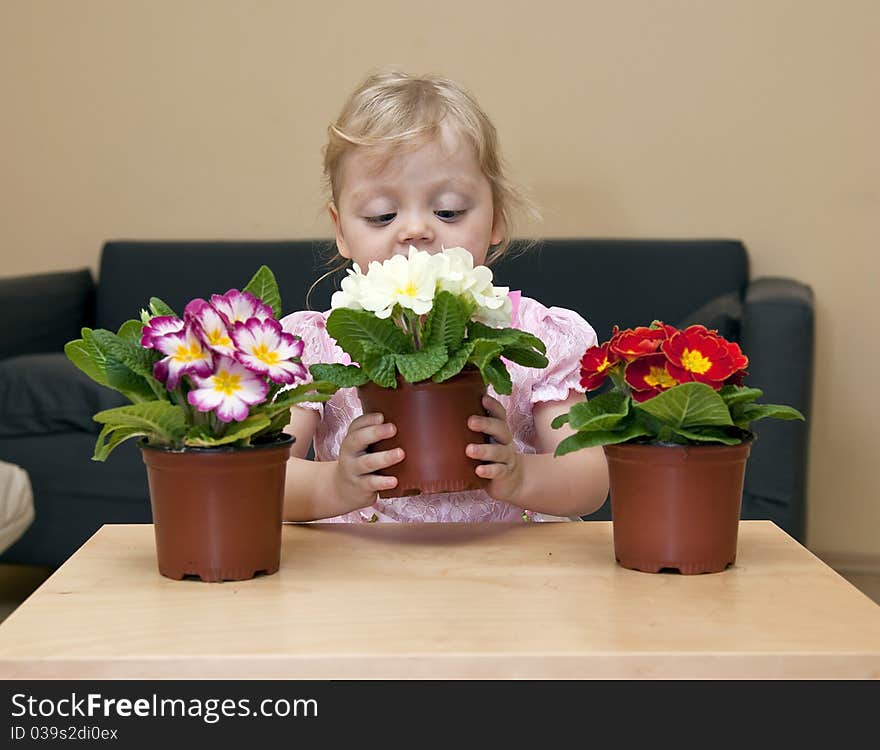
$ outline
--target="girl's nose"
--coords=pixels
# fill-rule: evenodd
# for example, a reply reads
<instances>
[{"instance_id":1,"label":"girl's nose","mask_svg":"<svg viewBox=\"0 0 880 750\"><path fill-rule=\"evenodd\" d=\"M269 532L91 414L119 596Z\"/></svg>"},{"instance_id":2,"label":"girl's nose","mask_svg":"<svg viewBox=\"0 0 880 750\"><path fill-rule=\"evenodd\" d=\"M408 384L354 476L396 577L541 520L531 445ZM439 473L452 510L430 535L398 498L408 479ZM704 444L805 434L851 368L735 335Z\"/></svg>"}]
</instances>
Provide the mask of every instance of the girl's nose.
<instances>
[{"instance_id":1,"label":"girl's nose","mask_svg":"<svg viewBox=\"0 0 880 750\"><path fill-rule=\"evenodd\" d=\"M398 240L401 244L410 243L414 243L422 241L431 242L434 237L434 233L430 223L421 213L416 214L410 214L406 216L401 224L401 228L399 232Z\"/></svg>"}]
</instances>

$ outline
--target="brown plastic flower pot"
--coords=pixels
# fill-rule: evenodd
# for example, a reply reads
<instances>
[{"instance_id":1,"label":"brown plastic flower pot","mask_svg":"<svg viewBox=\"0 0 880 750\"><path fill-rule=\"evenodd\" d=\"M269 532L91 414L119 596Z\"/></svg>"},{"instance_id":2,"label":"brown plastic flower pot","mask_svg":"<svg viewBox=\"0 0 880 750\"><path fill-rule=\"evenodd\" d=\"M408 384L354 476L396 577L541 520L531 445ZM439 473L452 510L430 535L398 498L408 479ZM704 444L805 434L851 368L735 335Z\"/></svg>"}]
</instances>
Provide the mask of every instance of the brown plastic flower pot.
<instances>
[{"instance_id":1,"label":"brown plastic flower pot","mask_svg":"<svg viewBox=\"0 0 880 750\"><path fill-rule=\"evenodd\" d=\"M189 575L207 582L250 579L259 573L274 574L280 565L282 519L286 464L294 438L286 436L273 443L244 448L190 448L174 451L139 443L147 470L151 499L159 573L178 581Z\"/></svg>"},{"instance_id":2,"label":"brown plastic flower pot","mask_svg":"<svg viewBox=\"0 0 880 750\"><path fill-rule=\"evenodd\" d=\"M699 446L605 445L609 469L615 559L625 568L655 573L665 569L675 569L684 574L720 572L735 562L740 512L746 462L751 448L751 441L732 446L716 445Z\"/></svg>"},{"instance_id":3,"label":"brown plastic flower pot","mask_svg":"<svg viewBox=\"0 0 880 750\"><path fill-rule=\"evenodd\" d=\"M465 452L467 444L488 441L488 436L470 430L467 425L469 416L486 414L482 401L486 388L480 372L468 370L441 383L430 381L411 384L399 378L397 389L384 388L369 382L357 389L365 413L382 413L386 422L395 424L398 432L394 437L372 445L370 451L377 452L399 447L405 451L404 461L378 473L398 477L398 487L378 493L384 498L430 493L453 492L485 488L489 481L476 475L474 469L483 462L468 457Z\"/></svg>"}]
</instances>

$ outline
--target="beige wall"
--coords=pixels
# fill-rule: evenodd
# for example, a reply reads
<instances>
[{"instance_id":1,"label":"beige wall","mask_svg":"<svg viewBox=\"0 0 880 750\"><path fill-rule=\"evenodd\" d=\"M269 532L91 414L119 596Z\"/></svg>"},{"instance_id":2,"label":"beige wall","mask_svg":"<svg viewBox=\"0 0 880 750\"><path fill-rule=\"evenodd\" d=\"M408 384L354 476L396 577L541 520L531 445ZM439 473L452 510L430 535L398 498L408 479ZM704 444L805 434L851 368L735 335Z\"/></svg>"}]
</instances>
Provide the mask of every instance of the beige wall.
<instances>
[{"instance_id":1,"label":"beige wall","mask_svg":"<svg viewBox=\"0 0 880 750\"><path fill-rule=\"evenodd\" d=\"M325 129L348 91L370 68L394 63L414 72L440 72L469 85L496 122L514 175L533 190L546 218L527 232L547 236L718 236L743 238L750 250L755 274L790 274L812 285L817 299L817 356L808 527L809 547L858 555L880 555L880 480L877 436L880 314L877 305L880 200L880 99L876 85L880 4L871 0L662 0L506 2L318 2L174 0L0 0L1 276L92 265L106 238L285 238L329 235L321 208L320 150Z\"/></svg>"}]
</instances>

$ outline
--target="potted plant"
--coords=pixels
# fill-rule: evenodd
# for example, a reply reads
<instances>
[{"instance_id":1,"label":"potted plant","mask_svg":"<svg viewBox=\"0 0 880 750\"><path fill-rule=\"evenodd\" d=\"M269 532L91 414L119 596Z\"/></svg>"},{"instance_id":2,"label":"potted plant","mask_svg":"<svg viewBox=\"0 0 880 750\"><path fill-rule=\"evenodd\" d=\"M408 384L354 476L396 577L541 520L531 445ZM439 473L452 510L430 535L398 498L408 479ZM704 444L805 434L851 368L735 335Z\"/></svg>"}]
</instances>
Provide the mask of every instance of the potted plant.
<instances>
[{"instance_id":1,"label":"potted plant","mask_svg":"<svg viewBox=\"0 0 880 750\"><path fill-rule=\"evenodd\" d=\"M512 306L507 287L493 287L491 270L484 266L474 267L472 254L462 248L450 248L433 255L410 246L408 257L395 256L382 263L371 262L365 274L356 263L332 298L326 329L354 364L315 364L309 369L314 377L341 387L356 387L365 413L379 412L398 429L395 437L371 446L376 452L402 446L405 460L383 472L399 479L396 488L379 492L382 497L457 491L486 487L487 482L473 471L480 462L465 456L466 444L482 439L467 428L468 416L485 413L481 398L490 384L498 394L511 394L512 380L504 359L529 367L546 368L545 345L534 335L509 327Z\"/></svg>"},{"instance_id":2,"label":"potted plant","mask_svg":"<svg viewBox=\"0 0 880 750\"><path fill-rule=\"evenodd\" d=\"M803 414L788 406L756 403L763 391L743 386L748 360L738 345L699 324L680 330L656 320L650 325L620 331L616 325L609 341L586 350L581 362L581 385L590 392L610 382L611 388L587 401L578 404L552 422L555 429L567 424L576 432L560 442L554 454L560 456L585 447L603 446L608 461L615 556L622 566L652 573L669 567L686 574L722 571L735 560L745 464L755 437L750 423L763 418L803 419Z\"/></svg>"},{"instance_id":3,"label":"potted plant","mask_svg":"<svg viewBox=\"0 0 880 750\"><path fill-rule=\"evenodd\" d=\"M241 580L279 569L285 469L293 438L283 432L292 405L305 401L325 401L336 390L327 382L293 386L307 374L300 360L303 341L282 331L278 318L282 304L273 272L263 265L243 290L231 289L225 294L189 301L180 317L159 298L152 298L138 320L127 320L117 331L82 329L82 338L67 343L65 353L74 364L99 384L119 391L133 403L94 414L102 426L92 459L103 462L122 441L137 437L147 470L160 574L176 579L197 575L203 581Z\"/></svg>"}]
</instances>

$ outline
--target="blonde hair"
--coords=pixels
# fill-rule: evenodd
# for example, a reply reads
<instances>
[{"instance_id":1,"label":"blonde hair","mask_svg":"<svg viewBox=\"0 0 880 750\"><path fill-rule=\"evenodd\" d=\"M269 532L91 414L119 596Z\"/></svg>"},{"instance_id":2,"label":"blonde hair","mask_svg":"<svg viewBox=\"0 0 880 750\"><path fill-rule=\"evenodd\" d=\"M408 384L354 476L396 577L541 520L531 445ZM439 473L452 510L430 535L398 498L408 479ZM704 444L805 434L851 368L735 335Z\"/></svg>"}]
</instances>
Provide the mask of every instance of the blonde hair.
<instances>
[{"instance_id":1,"label":"blonde hair","mask_svg":"<svg viewBox=\"0 0 880 750\"><path fill-rule=\"evenodd\" d=\"M508 179L501 157L496 129L480 106L470 94L453 81L433 75L412 76L396 71L374 73L361 83L346 102L336 122L328 127L329 138L324 150L324 173L331 200L338 202L341 161L346 154L359 147L375 149L381 164L402 149L414 148L440 136L442 122L451 125L457 134L473 145L481 170L491 184L495 216L503 221L505 229L503 241L490 249L487 264L494 262L508 251L515 228L515 217L524 212L538 219L539 215L531 200Z\"/></svg>"}]
</instances>

